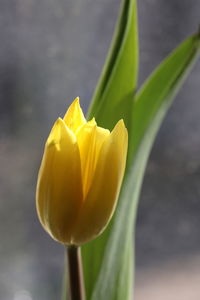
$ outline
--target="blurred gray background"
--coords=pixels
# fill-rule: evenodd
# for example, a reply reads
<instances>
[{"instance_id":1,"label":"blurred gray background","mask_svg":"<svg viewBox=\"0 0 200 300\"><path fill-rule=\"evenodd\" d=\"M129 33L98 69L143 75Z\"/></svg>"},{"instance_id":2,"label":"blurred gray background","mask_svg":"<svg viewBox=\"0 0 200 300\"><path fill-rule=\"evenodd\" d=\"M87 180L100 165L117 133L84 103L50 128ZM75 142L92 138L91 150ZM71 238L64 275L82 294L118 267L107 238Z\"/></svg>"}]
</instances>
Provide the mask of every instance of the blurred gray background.
<instances>
[{"instance_id":1,"label":"blurred gray background","mask_svg":"<svg viewBox=\"0 0 200 300\"><path fill-rule=\"evenodd\" d=\"M63 249L44 232L37 219L35 208L35 189L37 174L42 154L44 142L53 123L59 115L62 116L70 103L76 96L80 96L82 105L86 111L103 65L112 35L118 12L120 0L103 0L99 1L89 0L0 0L0 7L0 188L0 300L50 300L59 299L62 277ZM200 161L200 69L199 61L179 94L160 131L153 149L147 169L139 207L136 236L137 243L136 252L136 300L155 300L200 300L200 294ZM200 0L138 0L140 45L140 84L166 55L186 37L196 31L200 20Z\"/></svg>"}]
</instances>

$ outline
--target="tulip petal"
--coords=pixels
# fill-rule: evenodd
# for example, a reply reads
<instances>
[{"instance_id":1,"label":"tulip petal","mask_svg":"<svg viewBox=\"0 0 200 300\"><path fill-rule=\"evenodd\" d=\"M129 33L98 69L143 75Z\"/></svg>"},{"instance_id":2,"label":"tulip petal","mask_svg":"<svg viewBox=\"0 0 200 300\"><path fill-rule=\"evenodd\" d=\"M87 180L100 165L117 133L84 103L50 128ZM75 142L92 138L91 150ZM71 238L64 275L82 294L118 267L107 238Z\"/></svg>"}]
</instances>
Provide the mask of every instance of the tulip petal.
<instances>
[{"instance_id":1,"label":"tulip petal","mask_svg":"<svg viewBox=\"0 0 200 300\"><path fill-rule=\"evenodd\" d=\"M79 99L79 97L77 97L72 103L68 109L63 119L65 123L68 127L69 128L75 133L78 128L82 125L86 123L86 119L85 119L84 115L80 106Z\"/></svg>"},{"instance_id":2,"label":"tulip petal","mask_svg":"<svg viewBox=\"0 0 200 300\"><path fill-rule=\"evenodd\" d=\"M82 177L84 200L86 196L92 182L96 165L99 155L102 144L110 133L109 130L102 128L97 126L97 125L94 118L92 120L88 122L78 129L77 134L76 133L77 138L77 142L79 147L81 160Z\"/></svg>"},{"instance_id":3,"label":"tulip petal","mask_svg":"<svg viewBox=\"0 0 200 300\"><path fill-rule=\"evenodd\" d=\"M86 199L85 199L74 229L72 242L77 245L81 244L93 239L95 236L99 235L107 224L111 217L115 208L125 168L128 139L127 131L122 120L117 123L117 124L111 133L106 139L102 146L91 186Z\"/></svg>"},{"instance_id":4,"label":"tulip petal","mask_svg":"<svg viewBox=\"0 0 200 300\"><path fill-rule=\"evenodd\" d=\"M68 129L63 120L59 118L56 122L50 134L45 147L44 154L38 177L37 191L36 195L37 203L37 211L41 222L48 233L55 239L61 242L70 244L71 238L71 232L79 209L83 198L82 189L80 156L76 138L72 131Z\"/></svg>"}]
</instances>

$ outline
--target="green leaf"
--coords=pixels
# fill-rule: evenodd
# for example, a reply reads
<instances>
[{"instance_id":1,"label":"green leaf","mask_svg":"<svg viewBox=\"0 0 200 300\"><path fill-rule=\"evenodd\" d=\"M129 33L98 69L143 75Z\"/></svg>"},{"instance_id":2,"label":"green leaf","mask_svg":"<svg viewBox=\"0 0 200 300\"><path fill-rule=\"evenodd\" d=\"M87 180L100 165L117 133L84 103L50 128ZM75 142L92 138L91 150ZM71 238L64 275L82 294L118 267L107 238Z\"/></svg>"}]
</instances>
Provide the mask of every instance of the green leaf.
<instances>
[{"instance_id":1,"label":"green leaf","mask_svg":"<svg viewBox=\"0 0 200 300\"><path fill-rule=\"evenodd\" d=\"M130 129L129 168L127 169L117 209L112 224L109 229L109 236L105 245L101 244L104 248L104 254L101 268L95 288L92 295L92 300L98 299L99 300L107 299L112 300L125 300L133 298L131 293L130 282L128 287L123 280L129 276L130 268L133 268L131 261L132 238L136 216L138 199L146 165L151 148L157 132L161 125L163 119L178 90L183 82L199 54L200 46L200 40L199 33L183 42L157 69L150 77L136 96L133 109L132 121L132 126ZM118 283L123 282L123 284Z\"/></svg>"},{"instance_id":2,"label":"green leaf","mask_svg":"<svg viewBox=\"0 0 200 300\"><path fill-rule=\"evenodd\" d=\"M112 129L118 120L127 115L125 122L128 122L128 115L132 101L130 101L130 95L132 97L137 85L138 69L138 44L137 21L137 17L136 0L124 0L122 4L118 24L117 22L115 33L101 76L93 97L89 111L88 116L90 120L94 115L97 121L100 126L103 125L107 128ZM110 117L112 113L112 118Z\"/></svg>"},{"instance_id":3,"label":"green leaf","mask_svg":"<svg viewBox=\"0 0 200 300\"><path fill-rule=\"evenodd\" d=\"M87 299L97 300L127 300L132 298L131 283L132 285L132 274L133 266L131 262L133 244L132 239L136 217L137 205L145 168L151 148L157 132L161 125L162 121L176 94L198 56L200 51L200 36L198 34L191 37L182 43L156 70L149 78L137 94L133 102L132 117L128 127L129 131L129 150L128 165L123 184L116 212L111 223L101 237L84 247L83 252L83 258L86 277L87 295ZM95 263L95 271L90 272L93 263ZM101 105L98 112L104 111ZM111 106L115 107L115 104L109 102ZM107 125L107 117L105 117L105 122ZM102 117L102 123L104 122Z\"/></svg>"},{"instance_id":4,"label":"green leaf","mask_svg":"<svg viewBox=\"0 0 200 300\"><path fill-rule=\"evenodd\" d=\"M103 127L112 129L118 120L122 118L125 119L126 124L128 127L129 117L131 114L132 99L136 88L138 72L138 44L137 21L137 17L136 0L124 0L122 3L119 17L114 36L108 56L95 92L93 98L91 106L89 110L88 118L91 119L94 115L99 126L103 125ZM84 271L86 289L87 299L91 299L92 292L100 271L105 248L109 234L109 228L97 239L82 247L82 251ZM126 252L130 253L131 249ZM129 255L131 260L133 258Z\"/></svg>"},{"instance_id":5,"label":"green leaf","mask_svg":"<svg viewBox=\"0 0 200 300\"><path fill-rule=\"evenodd\" d=\"M129 150L130 156L134 156L133 153L135 153L139 145L146 130L160 109L166 112L177 92L180 88L183 82L189 73L199 54L199 33L187 39L171 53L169 57L163 61L160 65L152 74L143 85L135 98L135 102L133 112L130 138L129 141Z\"/></svg>"}]
</instances>

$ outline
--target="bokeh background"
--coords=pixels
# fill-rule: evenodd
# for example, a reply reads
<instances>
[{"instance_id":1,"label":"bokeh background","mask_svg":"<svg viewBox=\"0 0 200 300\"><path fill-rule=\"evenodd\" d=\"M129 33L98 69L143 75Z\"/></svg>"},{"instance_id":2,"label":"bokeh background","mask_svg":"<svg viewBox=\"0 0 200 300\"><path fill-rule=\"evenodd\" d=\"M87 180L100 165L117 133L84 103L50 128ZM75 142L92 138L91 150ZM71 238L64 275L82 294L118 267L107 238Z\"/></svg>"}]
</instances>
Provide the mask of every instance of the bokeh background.
<instances>
[{"instance_id":1,"label":"bokeh background","mask_svg":"<svg viewBox=\"0 0 200 300\"><path fill-rule=\"evenodd\" d=\"M53 123L60 114L61 117L74 97L80 96L82 105L86 111L103 65L117 18L120 0L103 0L99 1L89 0L0 0L0 189L0 300L59 300L63 267L63 249L44 232L37 219L35 208L35 189L37 174L42 154L44 142ZM139 208L136 235L136 300L173 300L177 299L188 300L200 300L200 294L200 116L200 63L198 62L178 96L160 131L151 154L145 177ZM196 31L199 23L200 1L194 0L138 0L140 46L140 84L166 55L187 36Z\"/></svg>"}]
</instances>

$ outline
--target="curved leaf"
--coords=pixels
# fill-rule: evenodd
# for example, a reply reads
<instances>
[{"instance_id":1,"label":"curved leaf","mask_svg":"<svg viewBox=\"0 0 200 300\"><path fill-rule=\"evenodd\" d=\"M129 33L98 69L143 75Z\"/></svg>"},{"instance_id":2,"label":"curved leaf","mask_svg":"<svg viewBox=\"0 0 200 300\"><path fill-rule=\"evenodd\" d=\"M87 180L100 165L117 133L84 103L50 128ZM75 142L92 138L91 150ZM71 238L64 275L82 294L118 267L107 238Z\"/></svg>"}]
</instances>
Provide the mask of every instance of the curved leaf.
<instances>
[{"instance_id":1,"label":"curved leaf","mask_svg":"<svg viewBox=\"0 0 200 300\"><path fill-rule=\"evenodd\" d=\"M124 0L122 4L118 23L115 32L111 47L97 87L93 97L91 107L89 110L88 119L95 117L99 126L103 125L106 128L112 129L119 119L123 118L127 125L131 111L133 95L136 88L138 71L138 46L137 23L137 19L136 0ZM91 299L92 291L93 293L95 283L99 274L109 233L109 227L100 237L88 244L82 247L82 252L84 271L86 289L87 299Z\"/></svg>"},{"instance_id":2,"label":"curved leaf","mask_svg":"<svg viewBox=\"0 0 200 300\"><path fill-rule=\"evenodd\" d=\"M137 21L137 17L136 0L124 0L122 3L119 19L109 53L98 84L92 100L88 115L89 118L95 117L99 126L103 125L107 128L112 129L118 120L126 116L128 117L128 112L132 103L130 96L132 97L137 85L138 69L138 44ZM128 122L128 118L125 117L125 122ZM124 113L124 109L126 109L126 113Z\"/></svg>"},{"instance_id":3,"label":"curved leaf","mask_svg":"<svg viewBox=\"0 0 200 300\"><path fill-rule=\"evenodd\" d=\"M130 145L129 152L129 166L126 173L122 190L120 196L119 203L113 220L107 231L108 236L105 245L101 244L100 247L104 246L103 257L100 257L101 263L101 267L96 285L92 295L92 300L102 300L106 299L111 300L127 300L132 298L131 287L123 282L124 278L128 278L132 268L130 252L133 246L132 241L133 230L136 217L137 204L146 165L151 148L157 132L161 125L163 119L171 103L198 56L200 51L200 36L198 34L189 38L180 45L156 70L145 83L135 98L133 109L132 122L129 128ZM93 245L99 242L96 239ZM125 284L118 284L121 282Z\"/></svg>"}]
</instances>

